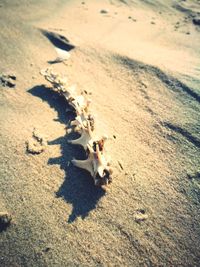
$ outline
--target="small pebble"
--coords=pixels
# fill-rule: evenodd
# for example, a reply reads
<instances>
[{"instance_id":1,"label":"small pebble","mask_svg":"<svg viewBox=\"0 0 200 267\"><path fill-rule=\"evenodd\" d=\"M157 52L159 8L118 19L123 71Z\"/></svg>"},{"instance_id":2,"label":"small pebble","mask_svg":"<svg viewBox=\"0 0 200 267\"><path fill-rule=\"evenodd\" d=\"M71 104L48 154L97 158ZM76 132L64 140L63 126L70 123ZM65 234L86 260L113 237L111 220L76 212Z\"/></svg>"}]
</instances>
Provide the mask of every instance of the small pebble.
<instances>
[{"instance_id":1,"label":"small pebble","mask_svg":"<svg viewBox=\"0 0 200 267\"><path fill-rule=\"evenodd\" d=\"M107 14L109 11L105 9L103 9L99 12L102 14Z\"/></svg>"},{"instance_id":2,"label":"small pebble","mask_svg":"<svg viewBox=\"0 0 200 267\"><path fill-rule=\"evenodd\" d=\"M6 229L10 224L12 219L11 215L7 212L0 212L0 231Z\"/></svg>"},{"instance_id":3,"label":"small pebble","mask_svg":"<svg viewBox=\"0 0 200 267\"><path fill-rule=\"evenodd\" d=\"M144 221L148 219L148 215L146 213L145 215L145 210L141 209L142 210L137 210L135 216L135 221L138 223L142 223L140 222Z\"/></svg>"}]
</instances>

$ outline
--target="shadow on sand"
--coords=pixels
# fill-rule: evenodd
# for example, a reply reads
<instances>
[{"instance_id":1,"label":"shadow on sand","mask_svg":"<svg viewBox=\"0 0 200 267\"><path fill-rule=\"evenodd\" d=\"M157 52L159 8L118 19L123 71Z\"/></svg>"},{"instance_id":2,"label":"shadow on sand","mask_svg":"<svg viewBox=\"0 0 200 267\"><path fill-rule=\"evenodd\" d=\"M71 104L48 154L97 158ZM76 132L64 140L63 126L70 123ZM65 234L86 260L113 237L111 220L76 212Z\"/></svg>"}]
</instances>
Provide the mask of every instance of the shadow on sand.
<instances>
[{"instance_id":1,"label":"shadow on sand","mask_svg":"<svg viewBox=\"0 0 200 267\"><path fill-rule=\"evenodd\" d=\"M144 73L149 73L156 77L171 90L177 93L181 100L185 102L187 99L187 103L189 102L188 99L195 101L200 104L200 94L195 89L188 86L187 85L171 75L166 73L160 69L154 66L142 63L142 62L134 60L128 57L118 55L114 55L114 59L121 64L127 68L135 73L140 73L142 70L146 72ZM197 83L200 84L200 82L198 79Z\"/></svg>"},{"instance_id":2,"label":"shadow on sand","mask_svg":"<svg viewBox=\"0 0 200 267\"><path fill-rule=\"evenodd\" d=\"M92 179L86 171L79 169L75 167L70 163L73 158L80 159L85 159L85 152L79 147L68 144L67 140L74 138L76 134L72 133L67 135L48 142L49 145L55 145L59 144L61 148L61 156L56 158L49 158L48 163L50 165L58 164L65 172L65 178L63 183L56 194L57 197L62 197L66 202L71 203L73 207L72 212L68 219L69 223L73 222L78 216L82 217L83 219L88 215L91 210L95 209L99 199L105 195L105 191L101 188L95 187ZM54 92L42 85L34 87L28 91L32 95L40 98L48 103L50 107L57 111L58 115L58 121L63 124L67 125L70 121L74 119L73 113L67 113L66 109L68 106L65 100Z\"/></svg>"}]
</instances>

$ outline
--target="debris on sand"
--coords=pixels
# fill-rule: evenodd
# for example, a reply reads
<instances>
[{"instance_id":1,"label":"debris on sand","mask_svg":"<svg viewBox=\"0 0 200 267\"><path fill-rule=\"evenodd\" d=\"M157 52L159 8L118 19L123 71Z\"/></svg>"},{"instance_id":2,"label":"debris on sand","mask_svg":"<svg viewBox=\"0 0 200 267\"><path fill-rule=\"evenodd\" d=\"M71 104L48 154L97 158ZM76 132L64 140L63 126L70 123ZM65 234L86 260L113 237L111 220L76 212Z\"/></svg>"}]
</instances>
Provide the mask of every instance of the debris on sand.
<instances>
[{"instance_id":1,"label":"debris on sand","mask_svg":"<svg viewBox=\"0 0 200 267\"><path fill-rule=\"evenodd\" d=\"M16 81L16 76L12 74L0 74L0 85L2 85L4 87L14 88L16 84L15 83L14 81Z\"/></svg>"},{"instance_id":2,"label":"debris on sand","mask_svg":"<svg viewBox=\"0 0 200 267\"><path fill-rule=\"evenodd\" d=\"M11 215L7 212L0 212L0 231L5 230L10 224L12 219Z\"/></svg>"},{"instance_id":3,"label":"debris on sand","mask_svg":"<svg viewBox=\"0 0 200 267\"><path fill-rule=\"evenodd\" d=\"M27 141L27 151L32 154L39 154L43 152L45 148L38 142L35 140L31 139Z\"/></svg>"},{"instance_id":4,"label":"debris on sand","mask_svg":"<svg viewBox=\"0 0 200 267\"><path fill-rule=\"evenodd\" d=\"M38 130L34 128L32 138L26 142L27 146L27 151L32 154L38 154L42 153L45 149L47 145L46 137L44 137L44 136L40 134Z\"/></svg>"},{"instance_id":5,"label":"debris on sand","mask_svg":"<svg viewBox=\"0 0 200 267\"><path fill-rule=\"evenodd\" d=\"M132 18L132 16L130 16L127 18L135 22L138 21L136 19Z\"/></svg>"},{"instance_id":6,"label":"debris on sand","mask_svg":"<svg viewBox=\"0 0 200 267\"><path fill-rule=\"evenodd\" d=\"M134 217L136 222L138 223L142 223L140 222L144 221L148 219L148 215L146 214L144 209L138 209L136 212Z\"/></svg>"},{"instance_id":7,"label":"debris on sand","mask_svg":"<svg viewBox=\"0 0 200 267\"><path fill-rule=\"evenodd\" d=\"M142 79L141 84L142 86L146 88L148 88L149 85L147 81L143 80Z\"/></svg>"},{"instance_id":8,"label":"debris on sand","mask_svg":"<svg viewBox=\"0 0 200 267\"><path fill-rule=\"evenodd\" d=\"M123 165L121 161L118 161L119 166L121 170L125 170L124 169Z\"/></svg>"}]
</instances>

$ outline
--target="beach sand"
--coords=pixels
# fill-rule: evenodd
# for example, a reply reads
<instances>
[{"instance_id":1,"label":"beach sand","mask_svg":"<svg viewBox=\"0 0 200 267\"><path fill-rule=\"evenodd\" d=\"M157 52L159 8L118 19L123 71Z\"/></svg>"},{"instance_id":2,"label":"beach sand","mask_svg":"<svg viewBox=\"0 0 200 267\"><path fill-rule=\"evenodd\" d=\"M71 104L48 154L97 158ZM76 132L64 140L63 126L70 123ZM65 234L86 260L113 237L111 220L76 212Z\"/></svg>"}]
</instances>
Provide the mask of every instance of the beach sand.
<instances>
[{"instance_id":1,"label":"beach sand","mask_svg":"<svg viewBox=\"0 0 200 267\"><path fill-rule=\"evenodd\" d=\"M0 80L0 212L6 212L12 216L12 222L5 228L0 227L0 267L42 266L199 266L200 258L200 104L200 27L194 20L200 18L200 1L193 1L107 0L63 1L0 0L0 49L1 53ZM110 156L114 171L113 183L105 189L94 186L92 178L84 171L69 164L73 158L83 158L82 150L67 143L66 125L73 116L66 112L66 101L49 89L49 85L40 74L40 70L48 67L67 76L71 85L75 83L80 91L87 90L92 101L91 108L95 116L99 135L106 134L110 137L106 144L106 152ZM31 140L35 128L49 143L41 154L30 154L27 150L27 143ZM71 57L64 63L56 63L56 47L69 51ZM9 83L2 78L2 74L13 76L13 80L7 76Z\"/></svg>"}]
</instances>

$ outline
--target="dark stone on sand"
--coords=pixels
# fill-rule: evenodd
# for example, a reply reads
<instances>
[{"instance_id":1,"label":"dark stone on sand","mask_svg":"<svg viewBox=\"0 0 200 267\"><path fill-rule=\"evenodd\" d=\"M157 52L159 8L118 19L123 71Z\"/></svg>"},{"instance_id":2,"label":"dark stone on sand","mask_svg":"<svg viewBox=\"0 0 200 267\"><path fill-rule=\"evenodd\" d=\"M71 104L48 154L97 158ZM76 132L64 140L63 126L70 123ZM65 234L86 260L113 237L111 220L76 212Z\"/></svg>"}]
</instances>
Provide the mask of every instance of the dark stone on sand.
<instances>
[{"instance_id":1,"label":"dark stone on sand","mask_svg":"<svg viewBox=\"0 0 200 267\"><path fill-rule=\"evenodd\" d=\"M49 247L45 247L47 248L44 248L43 252L47 253L51 248Z\"/></svg>"},{"instance_id":2,"label":"dark stone on sand","mask_svg":"<svg viewBox=\"0 0 200 267\"><path fill-rule=\"evenodd\" d=\"M108 12L108 10L104 9L103 9L99 12L102 14L107 14Z\"/></svg>"},{"instance_id":3,"label":"dark stone on sand","mask_svg":"<svg viewBox=\"0 0 200 267\"><path fill-rule=\"evenodd\" d=\"M198 18L193 18L192 22L193 20L193 24L200 26L200 17Z\"/></svg>"}]
</instances>

